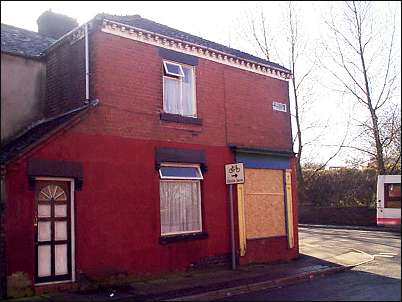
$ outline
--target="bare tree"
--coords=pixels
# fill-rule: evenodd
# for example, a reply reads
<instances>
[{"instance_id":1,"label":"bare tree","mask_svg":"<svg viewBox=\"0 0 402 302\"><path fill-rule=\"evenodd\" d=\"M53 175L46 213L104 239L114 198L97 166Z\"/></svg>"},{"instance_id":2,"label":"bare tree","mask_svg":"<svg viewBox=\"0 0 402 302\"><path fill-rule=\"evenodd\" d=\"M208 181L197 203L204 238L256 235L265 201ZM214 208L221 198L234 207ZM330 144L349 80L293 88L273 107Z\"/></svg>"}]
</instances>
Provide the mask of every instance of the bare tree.
<instances>
[{"instance_id":1,"label":"bare tree","mask_svg":"<svg viewBox=\"0 0 402 302\"><path fill-rule=\"evenodd\" d=\"M301 30L300 19L295 8L293 3L290 1L283 12L285 16L283 29L281 32L281 39L286 40L286 44L280 53L277 50L278 45L284 44L274 40L275 35L271 30L274 26L269 24L262 8L260 8L256 18L249 18L249 37L259 51L269 60L273 59L281 63L289 68L292 74L291 83L291 92L295 106L291 110L295 122L296 132L293 141L293 149L296 149L297 155L296 159L297 163L297 178L299 185L299 194L303 195L304 183L301 164L304 144L303 137L304 131L311 130L316 131L320 126L317 121L307 121L303 124L302 119L302 115L313 102L314 95L313 90L313 85L309 85L315 66L315 57L308 54L306 50L309 43ZM316 134L314 140L319 139L323 133ZM327 128L322 127L323 131ZM283 54L280 57L279 53Z\"/></svg>"},{"instance_id":2,"label":"bare tree","mask_svg":"<svg viewBox=\"0 0 402 302\"><path fill-rule=\"evenodd\" d=\"M288 7L287 32L288 34L287 39L289 47L289 61L292 74L292 89L294 101L294 114L297 132L295 138L297 138L297 175L299 186L303 194L304 183L301 162L303 147L300 107L299 99L302 89L303 82L309 77L315 65L314 61L307 70L299 71L298 66L300 57L303 53L305 48L305 42L300 39L299 30L299 20L294 8L292 2L289 2Z\"/></svg>"},{"instance_id":3,"label":"bare tree","mask_svg":"<svg viewBox=\"0 0 402 302\"><path fill-rule=\"evenodd\" d=\"M391 102L398 85L398 72L395 66L395 13L390 24L387 29L390 34L387 41L383 40L385 35L380 31L381 27L376 25L372 2L357 2L353 1L344 3L341 13L336 16L331 12L331 19L326 21L332 38L325 46L327 53L331 59L332 67L325 63L322 64L343 88L343 92L347 92L364 110L368 118L362 120L358 115L355 119L360 129L358 134L349 145L342 144L341 148L350 148L367 154L375 159L377 174L386 174L386 162L385 153L387 148L395 143L397 139L397 118L394 111L389 115L389 109L396 106Z\"/></svg>"}]
</instances>

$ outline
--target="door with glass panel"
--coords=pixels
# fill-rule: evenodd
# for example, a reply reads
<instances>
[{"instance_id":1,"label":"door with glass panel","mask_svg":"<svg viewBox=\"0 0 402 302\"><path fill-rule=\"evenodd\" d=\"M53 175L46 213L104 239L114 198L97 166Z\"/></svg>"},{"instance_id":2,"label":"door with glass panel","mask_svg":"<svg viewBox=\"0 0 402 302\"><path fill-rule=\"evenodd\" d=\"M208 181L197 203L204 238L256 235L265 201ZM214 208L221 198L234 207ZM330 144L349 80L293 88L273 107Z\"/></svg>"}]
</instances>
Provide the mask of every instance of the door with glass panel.
<instances>
[{"instance_id":1,"label":"door with glass panel","mask_svg":"<svg viewBox=\"0 0 402 302\"><path fill-rule=\"evenodd\" d=\"M36 206L35 221L35 245L36 267L35 280L37 283L67 280L71 279L71 234L70 197L69 182L55 181L37 181L35 193Z\"/></svg>"}]
</instances>

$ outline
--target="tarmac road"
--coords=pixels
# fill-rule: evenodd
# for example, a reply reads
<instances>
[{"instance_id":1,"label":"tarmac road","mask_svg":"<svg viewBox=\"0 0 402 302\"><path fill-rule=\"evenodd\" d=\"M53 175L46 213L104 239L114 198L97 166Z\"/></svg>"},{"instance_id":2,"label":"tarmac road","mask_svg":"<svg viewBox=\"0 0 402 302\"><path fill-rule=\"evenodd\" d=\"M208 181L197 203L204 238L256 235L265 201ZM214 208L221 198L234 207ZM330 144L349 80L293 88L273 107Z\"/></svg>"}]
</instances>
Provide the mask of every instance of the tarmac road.
<instances>
[{"instance_id":1,"label":"tarmac road","mask_svg":"<svg viewBox=\"0 0 402 302\"><path fill-rule=\"evenodd\" d=\"M308 227L308 228L301 227L299 232L300 244L300 251L305 254L346 265L350 264L363 263L350 270L302 283L225 299L225 301L401 301L401 233L375 231L352 230L339 228L333 229Z\"/></svg>"}]
</instances>

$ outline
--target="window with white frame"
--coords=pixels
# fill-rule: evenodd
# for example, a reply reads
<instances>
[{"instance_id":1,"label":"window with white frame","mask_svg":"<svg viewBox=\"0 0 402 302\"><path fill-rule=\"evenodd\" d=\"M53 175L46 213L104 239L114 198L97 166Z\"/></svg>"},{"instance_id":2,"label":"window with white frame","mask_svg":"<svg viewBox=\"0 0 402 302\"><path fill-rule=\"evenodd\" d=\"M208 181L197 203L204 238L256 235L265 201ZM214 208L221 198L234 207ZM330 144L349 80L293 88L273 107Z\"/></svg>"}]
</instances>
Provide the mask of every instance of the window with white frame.
<instances>
[{"instance_id":1,"label":"window with white frame","mask_svg":"<svg viewBox=\"0 0 402 302\"><path fill-rule=\"evenodd\" d=\"M201 202L201 195L200 182L203 178L199 165L167 164L162 164L159 170L160 180L160 203L161 233L162 236L177 234L193 233L202 231Z\"/></svg>"},{"instance_id":2,"label":"window with white frame","mask_svg":"<svg viewBox=\"0 0 402 302\"><path fill-rule=\"evenodd\" d=\"M164 74L163 79L163 108L164 112L168 113L181 115L183 116L196 117L196 109L194 77L194 67L169 61L163 61Z\"/></svg>"}]
</instances>

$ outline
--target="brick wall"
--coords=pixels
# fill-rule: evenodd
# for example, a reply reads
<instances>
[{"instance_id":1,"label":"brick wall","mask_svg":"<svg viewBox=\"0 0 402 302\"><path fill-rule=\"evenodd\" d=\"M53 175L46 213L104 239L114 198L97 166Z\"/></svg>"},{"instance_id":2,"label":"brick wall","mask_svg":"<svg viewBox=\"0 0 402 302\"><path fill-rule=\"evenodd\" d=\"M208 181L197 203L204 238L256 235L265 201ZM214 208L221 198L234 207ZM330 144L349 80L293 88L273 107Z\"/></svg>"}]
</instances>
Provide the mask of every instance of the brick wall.
<instances>
[{"instance_id":1,"label":"brick wall","mask_svg":"<svg viewBox=\"0 0 402 302\"><path fill-rule=\"evenodd\" d=\"M45 115L47 118L65 112L69 110L83 105L85 100L85 45L84 38L72 44L68 41L65 41L61 46L54 49L48 54L46 67L47 73L47 81Z\"/></svg>"},{"instance_id":2,"label":"brick wall","mask_svg":"<svg viewBox=\"0 0 402 302\"><path fill-rule=\"evenodd\" d=\"M286 82L203 59L199 59L199 63L196 67L196 88L197 116L203 120L202 125L179 124L160 120L160 114L163 109L162 59L159 54L158 47L100 32L96 32L90 46L91 52L92 95L101 101L95 118L94 115L86 125L81 127L80 131L95 134L104 134L142 139L151 139L223 146L229 144L280 149L291 149L290 114L272 110L272 101L288 102L288 83Z\"/></svg>"},{"instance_id":3,"label":"brick wall","mask_svg":"<svg viewBox=\"0 0 402 302\"><path fill-rule=\"evenodd\" d=\"M376 225L376 209L368 208L343 208L325 207L303 206L299 206L299 223L310 224L335 225Z\"/></svg>"}]
</instances>

